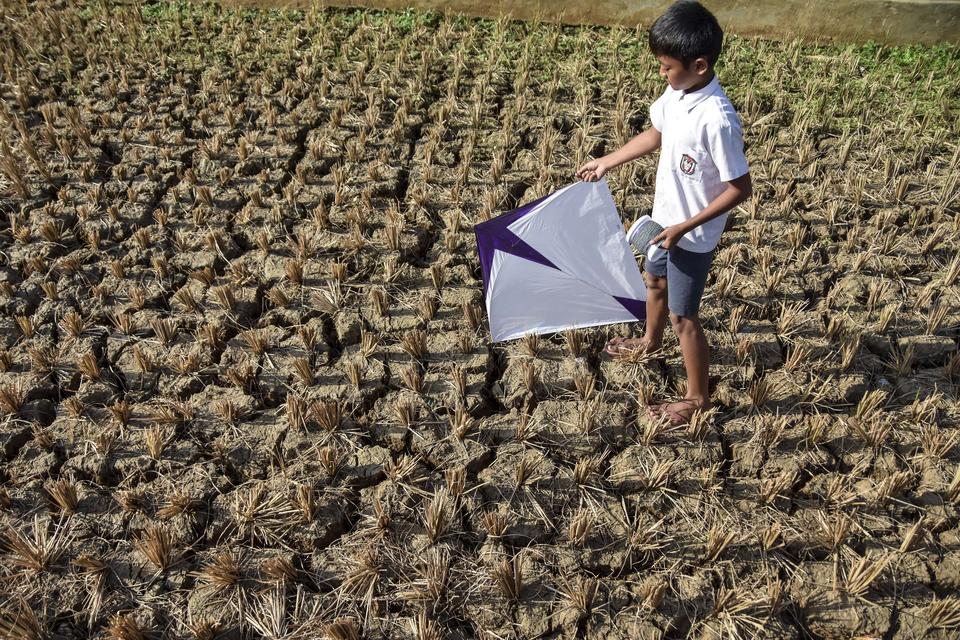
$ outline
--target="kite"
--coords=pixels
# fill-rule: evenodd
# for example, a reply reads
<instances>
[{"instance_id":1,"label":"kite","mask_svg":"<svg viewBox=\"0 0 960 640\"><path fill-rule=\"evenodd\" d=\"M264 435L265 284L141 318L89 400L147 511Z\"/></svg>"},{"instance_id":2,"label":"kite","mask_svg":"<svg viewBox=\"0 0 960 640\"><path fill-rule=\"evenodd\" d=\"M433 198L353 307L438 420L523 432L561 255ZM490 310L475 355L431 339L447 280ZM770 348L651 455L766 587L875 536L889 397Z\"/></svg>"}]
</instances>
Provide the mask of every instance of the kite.
<instances>
[{"instance_id":1,"label":"kite","mask_svg":"<svg viewBox=\"0 0 960 640\"><path fill-rule=\"evenodd\" d=\"M579 182L475 226L477 247L482 270L484 293L492 340L498 342L528 335L562 331L566 329L640 320L645 318L646 289L637 263L629 246L606 180L595 182Z\"/></svg>"}]
</instances>

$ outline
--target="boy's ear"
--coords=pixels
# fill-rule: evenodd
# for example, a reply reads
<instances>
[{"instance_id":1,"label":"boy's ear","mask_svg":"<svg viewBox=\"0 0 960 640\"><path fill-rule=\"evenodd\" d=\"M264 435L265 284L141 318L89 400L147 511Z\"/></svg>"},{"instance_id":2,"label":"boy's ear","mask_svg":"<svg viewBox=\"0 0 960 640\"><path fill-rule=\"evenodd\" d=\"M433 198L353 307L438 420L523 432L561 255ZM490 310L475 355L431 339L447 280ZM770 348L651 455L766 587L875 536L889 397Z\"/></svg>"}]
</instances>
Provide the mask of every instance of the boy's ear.
<instances>
[{"instance_id":1,"label":"boy's ear","mask_svg":"<svg viewBox=\"0 0 960 640\"><path fill-rule=\"evenodd\" d=\"M710 67L709 63L705 57L698 57L693 61L692 65L694 73L698 75L703 75L709 71Z\"/></svg>"}]
</instances>

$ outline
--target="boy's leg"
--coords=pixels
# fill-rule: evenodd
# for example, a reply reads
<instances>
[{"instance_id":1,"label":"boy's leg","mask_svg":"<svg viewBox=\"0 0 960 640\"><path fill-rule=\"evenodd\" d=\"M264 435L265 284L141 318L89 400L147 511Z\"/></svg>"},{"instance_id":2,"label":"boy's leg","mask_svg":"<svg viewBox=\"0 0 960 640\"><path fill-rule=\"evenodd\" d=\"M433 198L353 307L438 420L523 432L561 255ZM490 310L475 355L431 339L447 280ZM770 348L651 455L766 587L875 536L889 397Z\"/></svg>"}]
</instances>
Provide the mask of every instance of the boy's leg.
<instances>
[{"instance_id":1,"label":"boy's leg","mask_svg":"<svg viewBox=\"0 0 960 640\"><path fill-rule=\"evenodd\" d=\"M684 424L696 409L710 409L708 380L709 362L709 349L699 318L698 312L713 254L692 252L676 247L669 252L668 275L670 285L668 300L671 323L678 336L687 376L687 392L683 400L652 408L652 414L662 413L668 416L672 424Z\"/></svg>"},{"instance_id":2,"label":"boy's leg","mask_svg":"<svg viewBox=\"0 0 960 640\"><path fill-rule=\"evenodd\" d=\"M642 339L649 351L655 351L661 348L668 317L668 282L666 276L657 276L645 270L644 278L647 289L647 298L646 305L647 317L645 325L645 334Z\"/></svg>"},{"instance_id":3,"label":"boy's leg","mask_svg":"<svg viewBox=\"0 0 960 640\"><path fill-rule=\"evenodd\" d=\"M708 381L709 359L709 348L701 325L698 316L678 316L671 313L671 321L679 339L687 378L687 391L684 398L693 402L688 405L695 405L699 408L710 408Z\"/></svg>"},{"instance_id":4,"label":"boy's leg","mask_svg":"<svg viewBox=\"0 0 960 640\"><path fill-rule=\"evenodd\" d=\"M664 332L668 317L668 288L666 276L667 263L665 253L657 261L646 260L643 275L647 291L645 333L642 338L613 338L606 344L605 351L609 354L615 356L626 355L638 351L647 353L657 351L661 348Z\"/></svg>"}]
</instances>

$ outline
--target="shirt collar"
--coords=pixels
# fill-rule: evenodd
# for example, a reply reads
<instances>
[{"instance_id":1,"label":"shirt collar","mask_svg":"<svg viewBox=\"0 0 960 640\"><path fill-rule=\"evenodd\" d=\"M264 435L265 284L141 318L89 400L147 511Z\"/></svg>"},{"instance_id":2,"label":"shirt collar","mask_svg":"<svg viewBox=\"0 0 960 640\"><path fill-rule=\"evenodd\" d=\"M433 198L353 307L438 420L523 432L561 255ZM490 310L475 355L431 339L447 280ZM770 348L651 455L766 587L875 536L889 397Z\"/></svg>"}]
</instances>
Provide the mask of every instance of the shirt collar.
<instances>
[{"instance_id":1,"label":"shirt collar","mask_svg":"<svg viewBox=\"0 0 960 640\"><path fill-rule=\"evenodd\" d=\"M720 88L718 76L714 75L710 82L703 87L694 91L679 91L678 101L685 106L688 112L694 108L698 104L708 97L714 94Z\"/></svg>"}]
</instances>

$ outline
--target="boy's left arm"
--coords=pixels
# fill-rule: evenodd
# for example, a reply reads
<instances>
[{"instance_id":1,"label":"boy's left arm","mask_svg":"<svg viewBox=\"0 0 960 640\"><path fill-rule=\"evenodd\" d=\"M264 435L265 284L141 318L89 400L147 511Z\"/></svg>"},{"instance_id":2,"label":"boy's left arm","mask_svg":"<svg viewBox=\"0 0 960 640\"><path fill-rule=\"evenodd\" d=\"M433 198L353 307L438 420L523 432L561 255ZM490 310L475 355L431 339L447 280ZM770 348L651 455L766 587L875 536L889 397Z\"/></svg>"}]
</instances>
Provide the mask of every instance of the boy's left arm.
<instances>
[{"instance_id":1,"label":"boy's left arm","mask_svg":"<svg viewBox=\"0 0 960 640\"><path fill-rule=\"evenodd\" d=\"M751 197L752 193L752 181L749 172L727 182L727 188L695 216L684 222L667 227L657 236L651 240L651 244L662 241L662 249L669 249L677 243L682 236L699 226L716 217L734 208Z\"/></svg>"},{"instance_id":2,"label":"boy's left arm","mask_svg":"<svg viewBox=\"0 0 960 640\"><path fill-rule=\"evenodd\" d=\"M696 215L682 223L668 227L650 242L652 243L663 241L662 248L668 249L675 245L683 235L714 218L732 209L752 196L752 183L745 154L741 127L738 117L729 118L723 118L708 125L706 133L706 145L719 174L720 180L726 183L726 189Z\"/></svg>"}]
</instances>

